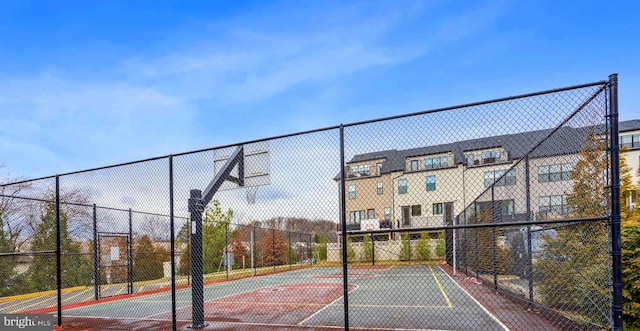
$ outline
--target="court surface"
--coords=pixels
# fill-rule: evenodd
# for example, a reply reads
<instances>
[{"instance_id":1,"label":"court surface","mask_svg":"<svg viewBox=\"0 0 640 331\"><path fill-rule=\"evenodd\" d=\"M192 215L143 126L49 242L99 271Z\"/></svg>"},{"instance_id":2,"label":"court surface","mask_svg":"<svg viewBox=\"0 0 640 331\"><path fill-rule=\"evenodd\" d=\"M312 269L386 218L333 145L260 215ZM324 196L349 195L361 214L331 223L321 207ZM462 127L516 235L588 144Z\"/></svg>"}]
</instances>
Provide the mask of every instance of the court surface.
<instances>
[{"instance_id":1,"label":"court surface","mask_svg":"<svg viewBox=\"0 0 640 331\"><path fill-rule=\"evenodd\" d=\"M408 266L379 266L349 267L348 306L349 327L356 329L500 330L507 329L453 280L438 265L412 265ZM345 319L342 274L341 268L331 267L314 267L305 269L210 284L204 286L204 298L205 322L209 324L205 329L316 329L343 328ZM63 310L63 326L94 328L133 329L166 329L171 327L171 292L161 292L153 294L119 297L115 300L71 308ZM191 288L176 290L176 315L179 329L186 329L191 323Z\"/></svg>"}]
</instances>

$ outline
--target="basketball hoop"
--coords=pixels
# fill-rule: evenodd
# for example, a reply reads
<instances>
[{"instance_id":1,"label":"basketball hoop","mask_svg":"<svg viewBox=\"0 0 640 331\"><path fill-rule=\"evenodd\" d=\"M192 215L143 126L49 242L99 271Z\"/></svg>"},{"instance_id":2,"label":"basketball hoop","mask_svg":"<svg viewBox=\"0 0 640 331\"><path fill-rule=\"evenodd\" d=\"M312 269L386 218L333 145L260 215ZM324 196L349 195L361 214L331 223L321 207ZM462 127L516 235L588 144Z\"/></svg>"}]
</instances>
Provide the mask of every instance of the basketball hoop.
<instances>
[{"instance_id":1,"label":"basketball hoop","mask_svg":"<svg viewBox=\"0 0 640 331\"><path fill-rule=\"evenodd\" d=\"M259 187L257 186L251 186L249 187L245 187L246 199L249 204L255 204L256 200L257 192Z\"/></svg>"}]
</instances>

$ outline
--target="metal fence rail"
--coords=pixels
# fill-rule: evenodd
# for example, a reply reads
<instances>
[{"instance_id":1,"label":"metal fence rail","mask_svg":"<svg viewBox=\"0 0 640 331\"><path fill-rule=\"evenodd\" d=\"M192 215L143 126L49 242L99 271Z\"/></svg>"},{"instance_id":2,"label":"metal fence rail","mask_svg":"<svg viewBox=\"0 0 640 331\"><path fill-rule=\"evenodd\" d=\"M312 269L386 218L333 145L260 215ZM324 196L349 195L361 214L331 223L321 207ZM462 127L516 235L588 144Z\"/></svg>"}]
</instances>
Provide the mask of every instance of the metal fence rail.
<instances>
[{"instance_id":1,"label":"metal fence rail","mask_svg":"<svg viewBox=\"0 0 640 331\"><path fill-rule=\"evenodd\" d=\"M58 326L135 330L203 328L246 329L311 328L378 329L532 329L621 330L621 287L617 101L617 75L607 81L333 127L20 182L0 185L0 286L0 313L54 313Z\"/></svg>"}]
</instances>

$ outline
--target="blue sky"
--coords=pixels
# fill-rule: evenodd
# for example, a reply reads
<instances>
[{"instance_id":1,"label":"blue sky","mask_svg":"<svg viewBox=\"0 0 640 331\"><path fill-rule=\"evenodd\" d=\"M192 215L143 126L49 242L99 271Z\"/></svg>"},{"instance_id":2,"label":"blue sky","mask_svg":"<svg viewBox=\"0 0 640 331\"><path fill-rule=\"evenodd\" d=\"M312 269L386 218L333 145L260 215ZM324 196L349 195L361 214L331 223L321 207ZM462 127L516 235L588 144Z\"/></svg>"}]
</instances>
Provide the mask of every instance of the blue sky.
<instances>
[{"instance_id":1,"label":"blue sky","mask_svg":"<svg viewBox=\"0 0 640 331\"><path fill-rule=\"evenodd\" d=\"M620 119L640 118L640 25L636 22L640 4L634 1L529 1L331 1L227 2L203 1L196 4L179 1L24 1L4 0L0 4L0 161L13 176L33 178L317 128L607 79L609 73L620 73Z\"/></svg>"}]
</instances>

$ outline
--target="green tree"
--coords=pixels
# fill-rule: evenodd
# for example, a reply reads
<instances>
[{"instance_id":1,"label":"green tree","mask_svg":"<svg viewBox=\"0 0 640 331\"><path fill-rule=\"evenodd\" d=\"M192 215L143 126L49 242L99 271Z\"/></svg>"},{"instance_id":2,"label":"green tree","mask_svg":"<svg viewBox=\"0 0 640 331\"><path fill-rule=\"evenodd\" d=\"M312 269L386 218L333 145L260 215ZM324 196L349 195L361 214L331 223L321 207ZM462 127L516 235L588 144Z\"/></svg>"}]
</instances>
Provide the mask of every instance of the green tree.
<instances>
[{"instance_id":1,"label":"green tree","mask_svg":"<svg viewBox=\"0 0 640 331\"><path fill-rule=\"evenodd\" d=\"M621 224L622 273L623 279L623 318L625 329L640 329L640 214L637 207L633 209L627 204L634 197L634 192L638 193L638 185L633 183L631 179L631 172L625 158L621 156L620 163ZM621 152L626 152L626 148L622 148ZM638 177L640 177L640 168L638 171Z\"/></svg>"},{"instance_id":2,"label":"green tree","mask_svg":"<svg viewBox=\"0 0 640 331\"><path fill-rule=\"evenodd\" d=\"M556 228L556 236L544 236L542 251L536 260L534 268L534 276L545 304L558 309L573 311L594 323L604 325L608 324L608 314L602 313L600 307L608 306L609 300L608 236L606 222L580 222ZM609 200L607 196L604 176L607 164L606 141L602 139L592 130L589 135L571 174L573 182L573 193L567 200L571 217L582 218L606 216L606 209Z\"/></svg>"},{"instance_id":3,"label":"green tree","mask_svg":"<svg viewBox=\"0 0 640 331\"><path fill-rule=\"evenodd\" d=\"M16 275L15 271L16 259L14 256L0 256L0 296L10 295L8 294L11 293L11 282ZM2 225L2 218L0 214L0 253L12 253L13 250L11 242L7 237L4 232Z\"/></svg>"},{"instance_id":4,"label":"green tree","mask_svg":"<svg viewBox=\"0 0 640 331\"><path fill-rule=\"evenodd\" d=\"M371 236L365 234L363 237L363 243L362 241L363 247L363 255L362 257L364 261L371 261L373 256L374 250L373 252L372 241Z\"/></svg>"},{"instance_id":5,"label":"green tree","mask_svg":"<svg viewBox=\"0 0 640 331\"><path fill-rule=\"evenodd\" d=\"M297 258L296 249L291 245L287 244L287 248L286 253L287 259L286 263L291 264L297 262Z\"/></svg>"},{"instance_id":6,"label":"green tree","mask_svg":"<svg viewBox=\"0 0 640 331\"><path fill-rule=\"evenodd\" d=\"M356 256L356 254L354 248L352 247L352 243L350 238L347 238L345 245L346 247L347 257L347 261L350 262L354 261ZM342 250L341 252L341 257L342 255Z\"/></svg>"},{"instance_id":7,"label":"green tree","mask_svg":"<svg viewBox=\"0 0 640 331\"><path fill-rule=\"evenodd\" d=\"M204 213L202 230L203 254L204 273L211 273L217 271L222 258L222 254L224 251L227 238L226 233L228 226L232 219L233 213L229 208L226 213L222 211L220 204L218 200L214 200L212 205L208 205Z\"/></svg>"},{"instance_id":8,"label":"green tree","mask_svg":"<svg viewBox=\"0 0 640 331\"><path fill-rule=\"evenodd\" d=\"M90 257L81 254L80 245L70 237L68 230L66 213L60 210L60 244L62 255L61 272L63 286L66 287L90 284L93 274ZM32 265L29 272L30 282L34 291L42 291L56 289L56 260L54 256L39 255L34 257ZM51 202L46 204L44 213L41 217L41 221L38 225L33 238L32 247L32 251L44 251L56 249L56 222L55 205Z\"/></svg>"},{"instance_id":9,"label":"green tree","mask_svg":"<svg viewBox=\"0 0 640 331\"><path fill-rule=\"evenodd\" d=\"M180 255L180 257L177 270L178 275L191 275L191 245L190 241L188 241Z\"/></svg>"},{"instance_id":10,"label":"green tree","mask_svg":"<svg viewBox=\"0 0 640 331\"><path fill-rule=\"evenodd\" d=\"M410 260L412 254L411 249L410 238L408 233L404 233L401 238L400 257L399 255L400 260Z\"/></svg>"},{"instance_id":11,"label":"green tree","mask_svg":"<svg viewBox=\"0 0 640 331\"><path fill-rule=\"evenodd\" d=\"M445 256L446 250L446 246L445 239L446 235L445 231L441 231L438 235L435 251L436 257L440 259L444 258Z\"/></svg>"},{"instance_id":12,"label":"green tree","mask_svg":"<svg viewBox=\"0 0 640 331\"><path fill-rule=\"evenodd\" d=\"M163 249L154 247L148 235L144 235L138 239L134 248L133 281L140 281L158 279L164 277L163 262L164 256L167 252Z\"/></svg>"},{"instance_id":13,"label":"green tree","mask_svg":"<svg viewBox=\"0 0 640 331\"><path fill-rule=\"evenodd\" d=\"M426 231L422 231L420 237L417 242L416 247L416 254L419 259L425 261L431 259L430 238Z\"/></svg>"},{"instance_id":14,"label":"green tree","mask_svg":"<svg viewBox=\"0 0 640 331\"><path fill-rule=\"evenodd\" d=\"M189 239L190 233L189 229L190 223L191 222L185 222L180 228L176 236L175 241L176 245L180 245L189 243L190 237Z\"/></svg>"},{"instance_id":15,"label":"green tree","mask_svg":"<svg viewBox=\"0 0 640 331\"><path fill-rule=\"evenodd\" d=\"M218 200L214 200L212 204L208 205L204 211L202 229L203 271L205 274L214 272L218 270L218 266L222 259L222 254L225 249L226 240L225 235L229 224L233 217L233 212L230 208L224 213ZM179 241L187 243L186 244L180 256L180 261L178 265L178 273L181 275L189 275L191 272L191 261L190 257L191 251L191 244L189 239L188 241L190 223L186 223L181 228L177 236Z\"/></svg>"},{"instance_id":16,"label":"green tree","mask_svg":"<svg viewBox=\"0 0 640 331\"><path fill-rule=\"evenodd\" d=\"M626 221L622 229L622 235L621 242L623 269L622 267L623 285L623 318L626 329L640 329L640 221L636 218Z\"/></svg>"},{"instance_id":17,"label":"green tree","mask_svg":"<svg viewBox=\"0 0 640 331\"><path fill-rule=\"evenodd\" d=\"M327 248L328 238L326 235L322 234L316 234L314 237L314 256L315 256L320 260L327 260Z\"/></svg>"},{"instance_id":18,"label":"green tree","mask_svg":"<svg viewBox=\"0 0 640 331\"><path fill-rule=\"evenodd\" d=\"M354 249L352 245L352 241L351 238L347 237L345 242L344 245L346 248L347 262L351 262L355 260L356 256L355 250ZM340 260L342 260L342 255L343 253L342 246L341 244L340 251Z\"/></svg>"},{"instance_id":19,"label":"green tree","mask_svg":"<svg viewBox=\"0 0 640 331\"><path fill-rule=\"evenodd\" d=\"M494 261L496 267L495 272L498 274L506 274L506 264L508 253L506 249L497 245L496 239L499 234L499 229L496 227L482 227L475 230L477 246L477 250L478 272L482 274L494 274ZM493 221L493 216L492 212L494 208L488 204L484 204L479 208L478 217L478 224L489 224ZM437 252L438 257L443 258L446 252L445 241L446 233L443 231L439 234Z\"/></svg>"}]
</instances>

